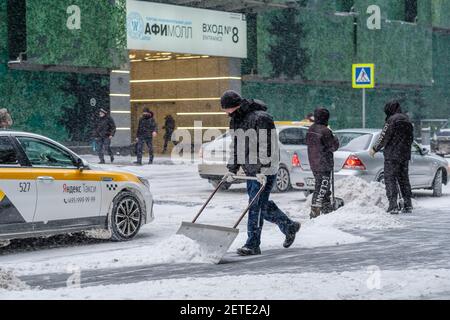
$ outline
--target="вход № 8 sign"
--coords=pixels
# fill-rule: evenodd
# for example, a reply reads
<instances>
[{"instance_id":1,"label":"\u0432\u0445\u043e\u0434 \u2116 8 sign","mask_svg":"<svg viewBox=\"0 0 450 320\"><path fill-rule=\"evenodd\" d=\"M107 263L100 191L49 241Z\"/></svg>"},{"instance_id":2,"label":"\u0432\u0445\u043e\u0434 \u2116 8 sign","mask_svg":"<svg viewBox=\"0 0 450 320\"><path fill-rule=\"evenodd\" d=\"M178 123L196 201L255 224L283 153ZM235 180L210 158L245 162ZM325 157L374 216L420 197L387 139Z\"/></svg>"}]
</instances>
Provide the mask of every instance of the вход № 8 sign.
<instances>
[{"instance_id":1,"label":"\u0432\u0445\u043e\u0434 \u2116 8 sign","mask_svg":"<svg viewBox=\"0 0 450 320\"><path fill-rule=\"evenodd\" d=\"M127 0L127 33L128 49L136 50L166 51L171 52L242 58L247 58L247 29L245 15L237 13L232 13L170 5L141 1Z\"/></svg>"}]
</instances>

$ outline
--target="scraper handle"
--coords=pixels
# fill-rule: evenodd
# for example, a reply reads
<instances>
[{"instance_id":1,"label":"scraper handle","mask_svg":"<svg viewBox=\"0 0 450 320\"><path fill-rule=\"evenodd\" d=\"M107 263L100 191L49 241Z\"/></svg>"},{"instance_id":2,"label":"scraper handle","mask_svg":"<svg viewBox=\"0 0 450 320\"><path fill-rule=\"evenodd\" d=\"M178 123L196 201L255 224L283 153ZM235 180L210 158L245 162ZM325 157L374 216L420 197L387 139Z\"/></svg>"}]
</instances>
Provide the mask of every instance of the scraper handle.
<instances>
[{"instance_id":1,"label":"scraper handle","mask_svg":"<svg viewBox=\"0 0 450 320\"><path fill-rule=\"evenodd\" d=\"M207 200L193 220L192 223L196 223L196 222L206 207L224 183L225 183L226 179L222 179L216 188ZM260 191L257 195L253 200L241 217L240 219L234 228L238 227L237 226L246 214L250 208L253 203L262 191L264 189L265 185L263 185ZM232 177L236 180L255 180L256 182L257 178L255 177L250 177L238 175Z\"/></svg>"},{"instance_id":2,"label":"scraper handle","mask_svg":"<svg viewBox=\"0 0 450 320\"><path fill-rule=\"evenodd\" d=\"M227 180L223 179L222 179L216 188L207 200L193 220L192 223L196 223L196 222L206 207L218 191L224 183Z\"/></svg>"}]
</instances>

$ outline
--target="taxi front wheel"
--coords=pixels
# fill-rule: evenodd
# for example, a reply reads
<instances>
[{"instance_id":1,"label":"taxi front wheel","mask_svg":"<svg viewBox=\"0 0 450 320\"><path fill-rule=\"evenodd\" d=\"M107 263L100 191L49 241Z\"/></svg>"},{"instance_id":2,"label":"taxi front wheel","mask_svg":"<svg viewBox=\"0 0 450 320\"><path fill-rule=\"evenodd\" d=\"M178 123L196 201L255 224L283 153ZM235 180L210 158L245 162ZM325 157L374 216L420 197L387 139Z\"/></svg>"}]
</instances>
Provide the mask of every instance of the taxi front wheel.
<instances>
[{"instance_id":1,"label":"taxi front wheel","mask_svg":"<svg viewBox=\"0 0 450 320\"><path fill-rule=\"evenodd\" d=\"M116 241L125 241L133 239L138 233L142 223L143 215L142 207L140 202L134 194L130 192L122 192L114 199L113 208L110 221L111 240Z\"/></svg>"}]
</instances>

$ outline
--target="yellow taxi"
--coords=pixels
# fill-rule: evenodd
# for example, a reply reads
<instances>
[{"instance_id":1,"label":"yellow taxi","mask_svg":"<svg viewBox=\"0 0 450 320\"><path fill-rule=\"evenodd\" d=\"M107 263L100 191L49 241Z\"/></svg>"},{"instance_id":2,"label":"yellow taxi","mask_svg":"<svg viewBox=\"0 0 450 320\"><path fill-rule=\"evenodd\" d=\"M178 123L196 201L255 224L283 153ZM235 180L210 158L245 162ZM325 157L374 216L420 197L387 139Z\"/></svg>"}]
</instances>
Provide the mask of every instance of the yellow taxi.
<instances>
[{"instance_id":1,"label":"yellow taxi","mask_svg":"<svg viewBox=\"0 0 450 320\"><path fill-rule=\"evenodd\" d=\"M141 226L153 220L153 200L148 180L129 173L108 171L93 167L69 149L51 139L31 133L8 131L0 131L0 240L4 242L13 239L69 233L98 229L108 230L111 240L118 241L132 240L138 233Z\"/></svg>"}]
</instances>

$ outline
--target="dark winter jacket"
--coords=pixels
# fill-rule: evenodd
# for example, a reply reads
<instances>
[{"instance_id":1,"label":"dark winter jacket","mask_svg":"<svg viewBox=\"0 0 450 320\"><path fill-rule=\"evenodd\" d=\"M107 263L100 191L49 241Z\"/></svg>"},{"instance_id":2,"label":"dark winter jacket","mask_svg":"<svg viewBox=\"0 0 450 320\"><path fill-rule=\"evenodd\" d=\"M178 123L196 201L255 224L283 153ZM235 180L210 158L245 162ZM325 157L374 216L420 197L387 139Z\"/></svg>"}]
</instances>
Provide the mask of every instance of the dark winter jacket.
<instances>
[{"instance_id":1,"label":"dark winter jacket","mask_svg":"<svg viewBox=\"0 0 450 320\"><path fill-rule=\"evenodd\" d=\"M317 109L314 114L315 122L309 129L306 140L308 148L308 154L310 166L313 172L328 172L333 170L334 164L334 159L333 152L337 151L339 147L339 141L328 127L329 113L327 109Z\"/></svg>"},{"instance_id":2,"label":"dark winter jacket","mask_svg":"<svg viewBox=\"0 0 450 320\"><path fill-rule=\"evenodd\" d=\"M137 138L151 138L153 133L153 132L157 132L157 125L152 114L143 116L139 121L139 123L137 133Z\"/></svg>"},{"instance_id":3,"label":"dark winter jacket","mask_svg":"<svg viewBox=\"0 0 450 320\"><path fill-rule=\"evenodd\" d=\"M378 140L372 148L377 152L381 151L384 147L384 159L390 161L409 161L411 158L411 150L414 137L414 133L413 126L406 114L402 113L401 106L397 103L391 103L386 105L385 110L386 116L387 116L385 125Z\"/></svg>"},{"instance_id":4,"label":"dark winter jacket","mask_svg":"<svg viewBox=\"0 0 450 320\"><path fill-rule=\"evenodd\" d=\"M237 173L241 166L247 176L254 176L259 173L270 175L276 174L278 170L279 160L278 138L272 116L266 112L267 108L262 101L244 99L239 108L231 115L230 128L232 136L231 153L230 161L227 166L230 172Z\"/></svg>"},{"instance_id":5,"label":"dark winter jacket","mask_svg":"<svg viewBox=\"0 0 450 320\"><path fill-rule=\"evenodd\" d=\"M165 119L165 123L163 129L165 129L166 133L171 135L175 129L175 121L173 117L171 116L167 116Z\"/></svg>"},{"instance_id":6,"label":"dark winter jacket","mask_svg":"<svg viewBox=\"0 0 450 320\"><path fill-rule=\"evenodd\" d=\"M98 118L97 123L95 130L95 138L108 138L115 135L116 130L116 126L114 121L110 115L106 115L106 116Z\"/></svg>"}]
</instances>

